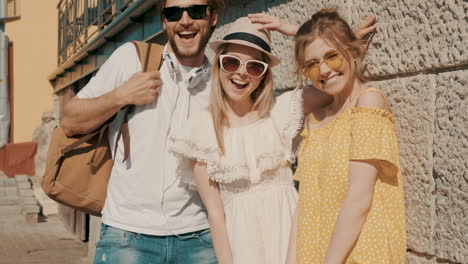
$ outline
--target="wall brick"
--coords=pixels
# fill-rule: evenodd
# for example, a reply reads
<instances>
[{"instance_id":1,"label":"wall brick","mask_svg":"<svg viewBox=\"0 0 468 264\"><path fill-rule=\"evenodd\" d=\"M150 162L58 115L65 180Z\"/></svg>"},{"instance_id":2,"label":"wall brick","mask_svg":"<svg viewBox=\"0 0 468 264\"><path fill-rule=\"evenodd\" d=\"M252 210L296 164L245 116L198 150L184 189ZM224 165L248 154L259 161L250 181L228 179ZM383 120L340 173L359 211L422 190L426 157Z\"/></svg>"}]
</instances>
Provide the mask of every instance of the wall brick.
<instances>
[{"instance_id":1,"label":"wall brick","mask_svg":"<svg viewBox=\"0 0 468 264\"><path fill-rule=\"evenodd\" d=\"M446 73L438 74L437 81L436 119L434 149L434 177L436 181L436 211L435 244L437 256L444 259L450 259L462 263L468 263L468 217L467 213L468 207L468 115L468 72L463 70Z\"/></svg>"},{"instance_id":2,"label":"wall brick","mask_svg":"<svg viewBox=\"0 0 468 264\"><path fill-rule=\"evenodd\" d=\"M374 43L369 53L368 60L370 64L369 70L374 75L399 74L405 72L419 71L432 68L436 68L465 63L468 59L468 47L465 43L468 36L468 23L466 23L466 16L467 2L462 0L429 1L417 0L350 0L349 11L351 15L352 24L357 25L361 18L370 14L378 14L378 31L374 39Z\"/></svg>"},{"instance_id":3,"label":"wall brick","mask_svg":"<svg viewBox=\"0 0 468 264\"><path fill-rule=\"evenodd\" d=\"M408 247L420 252L435 253L432 242L434 201L435 197L431 194L436 185L432 176L433 166L432 147L434 130L433 126L435 111L434 103L435 99L435 78L431 74L372 83L373 85L382 89L388 96L397 120L397 131L399 139L401 165L405 186L405 195L407 210L408 242Z\"/></svg>"},{"instance_id":4,"label":"wall brick","mask_svg":"<svg viewBox=\"0 0 468 264\"><path fill-rule=\"evenodd\" d=\"M410 253L408 253L407 258L407 264L435 264L437 263L434 258L428 257L420 256Z\"/></svg>"}]
</instances>

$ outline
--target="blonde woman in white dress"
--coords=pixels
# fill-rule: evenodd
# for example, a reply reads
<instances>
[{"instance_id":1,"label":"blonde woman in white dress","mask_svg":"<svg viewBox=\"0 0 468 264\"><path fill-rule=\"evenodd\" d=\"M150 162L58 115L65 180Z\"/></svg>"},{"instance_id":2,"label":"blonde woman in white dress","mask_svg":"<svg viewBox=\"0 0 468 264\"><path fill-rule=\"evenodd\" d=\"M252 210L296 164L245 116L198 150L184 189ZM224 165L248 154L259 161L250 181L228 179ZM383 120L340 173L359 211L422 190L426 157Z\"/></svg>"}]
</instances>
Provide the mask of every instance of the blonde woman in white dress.
<instances>
[{"instance_id":1,"label":"blonde woman in white dress","mask_svg":"<svg viewBox=\"0 0 468 264\"><path fill-rule=\"evenodd\" d=\"M197 189L207 210L214 245L219 263L246 263L267 264L285 263L292 217L297 203L297 193L294 187L290 165L294 158L293 140L300 130L303 117L302 90L295 90L284 94L275 99L273 95L273 82L271 68L280 63L279 59L271 54L269 31L257 31L261 24L252 24L248 18L242 18L233 23L230 31L223 40L212 43L211 47L216 53L213 63L211 96L209 109L193 115L187 124L185 131L180 131L171 137L171 149L179 158L179 177ZM194 178L186 178L187 170L194 170Z\"/></svg>"}]
</instances>

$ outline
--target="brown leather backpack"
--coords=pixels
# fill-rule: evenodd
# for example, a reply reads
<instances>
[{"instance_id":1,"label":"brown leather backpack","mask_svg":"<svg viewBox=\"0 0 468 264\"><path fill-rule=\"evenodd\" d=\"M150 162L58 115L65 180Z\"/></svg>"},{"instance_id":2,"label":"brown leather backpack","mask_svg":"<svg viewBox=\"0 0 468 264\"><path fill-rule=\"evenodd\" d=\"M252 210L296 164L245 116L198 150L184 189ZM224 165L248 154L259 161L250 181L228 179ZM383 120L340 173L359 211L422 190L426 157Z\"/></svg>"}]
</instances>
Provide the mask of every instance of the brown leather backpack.
<instances>
[{"instance_id":1,"label":"brown leather backpack","mask_svg":"<svg viewBox=\"0 0 468 264\"><path fill-rule=\"evenodd\" d=\"M61 126L57 126L54 130L48 152L45 174L42 179L41 185L45 193L53 200L92 215L100 216L106 197L108 183L113 165L112 157L108 141L108 132L109 126L116 116L115 114L99 128L90 134L68 137L65 134ZM162 58L163 46L156 44L134 41L142 66L142 71L154 71L160 68ZM124 160L127 159L130 149L130 141L127 116L134 106L127 106L121 110L124 114L124 118L117 136L115 150L121 136L124 143Z\"/></svg>"}]
</instances>

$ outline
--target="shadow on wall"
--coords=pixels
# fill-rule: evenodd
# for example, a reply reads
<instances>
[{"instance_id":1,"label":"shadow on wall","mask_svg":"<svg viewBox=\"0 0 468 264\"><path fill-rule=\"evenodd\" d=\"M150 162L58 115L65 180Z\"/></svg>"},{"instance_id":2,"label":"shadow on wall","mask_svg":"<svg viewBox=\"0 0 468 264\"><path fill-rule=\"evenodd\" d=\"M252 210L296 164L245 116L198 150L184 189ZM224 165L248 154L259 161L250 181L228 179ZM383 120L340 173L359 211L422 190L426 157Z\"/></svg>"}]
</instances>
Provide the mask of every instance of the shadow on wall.
<instances>
[{"instance_id":1,"label":"shadow on wall","mask_svg":"<svg viewBox=\"0 0 468 264\"><path fill-rule=\"evenodd\" d=\"M268 9L277 5L284 4L288 2L287 0L254 0L256 1L248 0L225 0L225 6L230 8L228 10L224 10L220 18L220 22L218 26L220 26L234 22L237 19L241 17L246 16L249 14L254 13L264 12L268 10Z\"/></svg>"}]
</instances>

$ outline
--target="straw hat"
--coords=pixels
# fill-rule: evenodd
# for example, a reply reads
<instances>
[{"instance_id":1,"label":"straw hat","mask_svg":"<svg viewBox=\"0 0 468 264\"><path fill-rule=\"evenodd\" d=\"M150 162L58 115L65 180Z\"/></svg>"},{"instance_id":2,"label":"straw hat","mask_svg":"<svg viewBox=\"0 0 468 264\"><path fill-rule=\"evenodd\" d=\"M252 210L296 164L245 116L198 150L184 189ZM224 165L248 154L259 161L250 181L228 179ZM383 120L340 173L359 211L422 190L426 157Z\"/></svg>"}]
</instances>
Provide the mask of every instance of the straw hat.
<instances>
[{"instance_id":1,"label":"straw hat","mask_svg":"<svg viewBox=\"0 0 468 264\"><path fill-rule=\"evenodd\" d=\"M243 17L238 19L232 24L230 29L226 35L224 36L223 40L215 41L209 44L210 47L215 53L221 45L226 43L231 44L237 44L253 48L258 50L266 54L270 59L270 66L272 67L279 64L281 61L275 56L271 52L271 47L270 45L271 41L270 34L269 30L257 30L262 25L257 23L253 24L248 17Z\"/></svg>"}]
</instances>

